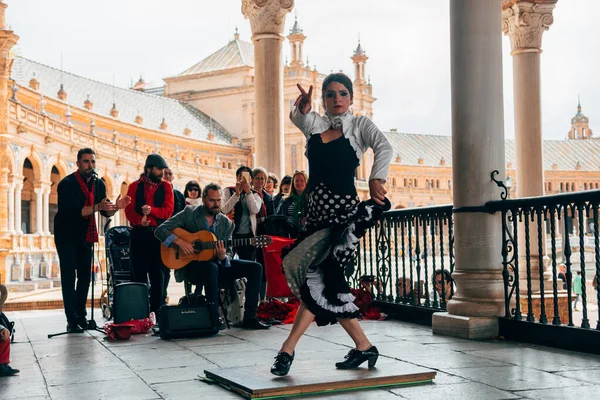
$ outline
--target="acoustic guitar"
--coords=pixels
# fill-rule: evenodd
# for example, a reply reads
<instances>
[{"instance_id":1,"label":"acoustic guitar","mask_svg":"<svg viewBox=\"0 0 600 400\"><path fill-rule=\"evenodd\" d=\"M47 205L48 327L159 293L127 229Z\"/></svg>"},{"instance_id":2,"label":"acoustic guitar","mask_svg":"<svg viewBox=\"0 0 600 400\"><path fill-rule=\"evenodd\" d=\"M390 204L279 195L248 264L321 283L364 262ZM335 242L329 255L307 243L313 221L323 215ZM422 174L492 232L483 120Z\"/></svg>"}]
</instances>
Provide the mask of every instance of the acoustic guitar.
<instances>
[{"instance_id":1,"label":"acoustic guitar","mask_svg":"<svg viewBox=\"0 0 600 400\"><path fill-rule=\"evenodd\" d=\"M194 253L187 255L182 252L178 246L168 247L161 243L161 258L165 266L171 269L180 269L184 267L192 261L211 261L216 255L216 248L217 238L212 232L204 230L192 233L180 228L176 228L171 232L180 238L189 242L194 246ZM267 247L272 243L272 239L268 236L256 236L258 237L228 240L224 241L226 247L231 246L245 246L250 245L256 247Z\"/></svg>"}]
</instances>

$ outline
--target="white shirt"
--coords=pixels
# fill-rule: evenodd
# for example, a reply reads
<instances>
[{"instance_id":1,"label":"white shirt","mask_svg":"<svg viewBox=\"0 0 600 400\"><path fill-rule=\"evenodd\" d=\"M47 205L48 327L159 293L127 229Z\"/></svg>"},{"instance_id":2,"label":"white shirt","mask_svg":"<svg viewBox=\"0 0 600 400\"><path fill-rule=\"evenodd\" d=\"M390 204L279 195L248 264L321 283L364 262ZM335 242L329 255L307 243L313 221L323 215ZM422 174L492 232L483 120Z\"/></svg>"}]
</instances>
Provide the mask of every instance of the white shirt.
<instances>
[{"instance_id":1,"label":"white shirt","mask_svg":"<svg viewBox=\"0 0 600 400\"><path fill-rule=\"evenodd\" d=\"M363 153L372 147L374 154L374 161L369 180L378 179L385 181L387 178L389 167L393 154L393 148L387 139L383 134L367 116L358 116L348 115L343 117L342 132L345 138L349 140L350 144L355 151L357 157L360 163ZM305 116L295 106L290 113L290 119L304 134L308 140L312 134L320 134L326 131L330 128L330 124L327 118L320 115L314 111L309 113Z\"/></svg>"}]
</instances>

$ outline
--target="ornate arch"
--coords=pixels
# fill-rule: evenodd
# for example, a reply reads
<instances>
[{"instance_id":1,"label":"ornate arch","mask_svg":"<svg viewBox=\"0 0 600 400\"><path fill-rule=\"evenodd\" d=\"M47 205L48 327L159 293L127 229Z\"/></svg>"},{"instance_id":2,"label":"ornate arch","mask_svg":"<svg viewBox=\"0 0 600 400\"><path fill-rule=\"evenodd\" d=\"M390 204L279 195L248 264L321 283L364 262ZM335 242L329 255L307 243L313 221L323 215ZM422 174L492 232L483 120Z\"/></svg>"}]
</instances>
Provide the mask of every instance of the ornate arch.
<instances>
[{"instance_id":1,"label":"ornate arch","mask_svg":"<svg viewBox=\"0 0 600 400\"><path fill-rule=\"evenodd\" d=\"M49 181L49 172L46 177L45 173L44 162L41 155L37 152L28 147L25 147L20 150L19 155L17 158L18 163L15 170L15 175L21 176L23 173L25 159L29 159L33 167L34 179L37 182L41 181L42 179L47 177Z\"/></svg>"}]
</instances>

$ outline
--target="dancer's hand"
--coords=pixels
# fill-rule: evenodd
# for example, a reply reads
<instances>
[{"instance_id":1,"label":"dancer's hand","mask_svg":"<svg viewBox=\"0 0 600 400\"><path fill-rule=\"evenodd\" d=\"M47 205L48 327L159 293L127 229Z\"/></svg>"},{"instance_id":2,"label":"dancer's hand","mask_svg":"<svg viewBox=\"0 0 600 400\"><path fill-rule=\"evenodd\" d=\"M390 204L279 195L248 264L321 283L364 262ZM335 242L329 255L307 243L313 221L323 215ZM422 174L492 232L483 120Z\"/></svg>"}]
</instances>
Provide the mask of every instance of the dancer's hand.
<instances>
[{"instance_id":1,"label":"dancer's hand","mask_svg":"<svg viewBox=\"0 0 600 400\"><path fill-rule=\"evenodd\" d=\"M301 93L298 97L294 105L297 106L301 113L305 115L310 112L311 108L313 86L311 85L309 89L308 94L300 84L296 84Z\"/></svg>"},{"instance_id":2,"label":"dancer's hand","mask_svg":"<svg viewBox=\"0 0 600 400\"><path fill-rule=\"evenodd\" d=\"M379 179L374 179L369 181L369 187L370 195L371 199L375 201L377 204L382 205L384 204L385 196L387 193L383 185L383 181Z\"/></svg>"},{"instance_id":3,"label":"dancer's hand","mask_svg":"<svg viewBox=\"0 0 600 400\"><path fill-rule=\"evenodd\" d=\"M5 328L0 331L0 341L10 340L10 333L8 329Z\"/></svg>"}]
</instances>

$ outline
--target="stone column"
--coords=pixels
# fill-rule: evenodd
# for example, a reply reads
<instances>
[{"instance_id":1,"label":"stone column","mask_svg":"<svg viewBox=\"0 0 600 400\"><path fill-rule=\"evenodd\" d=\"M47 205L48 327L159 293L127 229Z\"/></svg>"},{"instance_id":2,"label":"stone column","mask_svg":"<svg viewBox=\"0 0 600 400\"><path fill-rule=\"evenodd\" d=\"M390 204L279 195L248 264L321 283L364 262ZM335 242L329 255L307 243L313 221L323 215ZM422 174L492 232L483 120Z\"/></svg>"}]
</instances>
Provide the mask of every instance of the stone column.
<instances>
[{"instance_id":1,"label":"stone column","mask_svg":"<svg viewBox=\"0 0 600 400\"><path fill-rule=\"evenodd\" d=\"M8 196L7 200L8 206L8 215L7 220L9 225L7 226L9 234L15 234L15 218L14 220L15 212L15 186L13 182L10 182L8 188Z\"/></svg>"},{"instance_id":2,"label":"stone column","mask_svg":"<svg viewBox=\"0 0 600 400\"><path fill-rule=\"evenodd\" d=\"M42 212L43 218L43 233L46 235L50 235L49 224L49 218L50 220L49 213L49 199L51 188L49 184L47 184L43 189L43 196L42 194L43 202L43 214Z\"/></svg>"},{"instance_id":3,"label":"stone column","mask_svg":"<svg viewBox=\"0 0 600 400\"><path fill-rule=\"evenodd\" d=\"M502 70L501 0L450 0L452 116L453 168L453 188L455 232L455 266L456 293L447 306L448 313L436 313L433 317L433 332L472 339L489 338L498 335L498 316L502 314L504 304L502 274L502 233L501 216L478 212L468 207L482 207L487 201L499 199L499 190L490 178L490 173L494 170L500 171L500 176L505 176Z\"/></svg>"},{"instance_id":4,"label":"stone column","mask_svg":"<svg viewBox=\"0 0 600 400\"><path fill-rule=\"evenodd\" d=\"M504 2L502 13L502 31L510 38L513 61L514 88L516 176L516 197L544 196L543 146L541 120L540 59L543 31L548 30L553 21L552 12L558 0L532 0L528 1L513 0ZM537 228L537 219L530 226L530 261L533 292L540 292L539 276L539 260ZM527 261L525 255L525 232L524 225L520 223L519 236L519 265L526 269ZM527 292L526 274L523 272L519 291ZM545 243L545 228L542 226L542 242ZM546 280L553 278L546 273Z\"/></svg>"},{"instance_id":5,"label":"stone column","mask_svg":"<svg viewBox=\"0 0 600 400\"><path fill-rule=\"evenodd\" d=\"M39 235L43 234L43 195L44 189L40 187L34 189L36 196L36 228L35 233Z\"/></svg>"},{"instance_id":6,"label":"stone column","mask_svg":"<svg viewBox=\"0 0 600 400\"><path fill-rule=\"evenodd\" d=\"M294 0L242 0L242 11L245 17L250 20L253 35L252 39L254 44L255 92L256 127L255 134L256 161L255 166L261 166L274 173L283 176L285 165L283 120L285 111L283 104L283 67L281 55L285 20L285 15L294 7Z\"/></svg>"},{"instance_id":7,"label":"stone column","mask_svg":"<svg viewBox=\"0 0 600 400\"><path fill-rule=\"evenodd\" d=\"M15 230L18 235L23 233L21 225L21 212L22 210L21 203L22 181L22 177L17 180L17 183L15 184L14 199L15 215L14 220L15 226Z\"/></svg>"}]
</instances>

